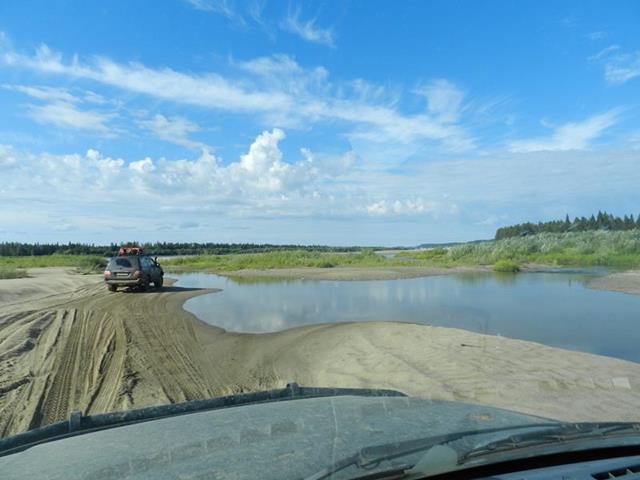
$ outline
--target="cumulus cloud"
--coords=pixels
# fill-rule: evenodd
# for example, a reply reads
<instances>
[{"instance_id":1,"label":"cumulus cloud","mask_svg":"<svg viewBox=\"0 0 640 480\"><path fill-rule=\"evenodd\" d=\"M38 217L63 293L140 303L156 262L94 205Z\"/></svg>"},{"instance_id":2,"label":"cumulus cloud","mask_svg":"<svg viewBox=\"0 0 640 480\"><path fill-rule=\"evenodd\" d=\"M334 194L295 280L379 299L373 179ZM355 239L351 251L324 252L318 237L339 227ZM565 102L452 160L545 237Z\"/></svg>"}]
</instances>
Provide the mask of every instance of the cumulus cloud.
<instances>
[{"instance_id":1,"label":"cumulus cloud","mask_svg":"<svg viewBox=\"0 0 640 480\"><path fill-rule=\"evenodd\" d=\"M295 159L285 158L279 144L286 139L283 131L275 129L260 133L237 161L225 164L207 151L192 159L142 158L131 162L108 156L92 148L83 154L60 155L25 152L0 144L0 176L12 179L0 185L0 220L10 233L53 227L60 216L94 237L107 230L118 232L114 239L121 240L141 229L137 211L154 212L145 223L154 233L184 222L198 222L204 235L218 234L223 225L244 219L252 226L260 221L272 235L275 222L285 230L270 238L275 241L296 241L297 236L288 229L319 227L318 221L358 220L363 229L349 234L350 242L373 242L377 238L399 238L391 233L375 232L382 222L418 222L426 228L434 222L447 222L446 241L457 224L468 235L469 225L476 224L481 234L491 233L494 219L504 222L520 218L524 209L538 215L561 204L569 212L591 205L595 208L610 201L612 191L618 192L616 201L628 209L637 204L636 187L640 182L639 151L615 151L595 149L587 151L550 151L496 154L490 157L424 161L402 174L381 170L373 171L360 165L352 152L334 156L303 149ZM328 241L340 228L315 232L309 241ZM33 215L10 216L15 211L30 211ZM412 231L411 238L418 240L423 231Z\"/></svg>"},{"instance_id":2,"label":"cumulus cloud","mask_svg":"<svg viewBox=\"0 0 640 480\"><path fill-rule=\"evenodd\" d=\"M0 168L12 172L14 193L20 189L51 199L71 192L80 202L85 195L87 201L100 197L105 190L117 196L118 192L127 192L127 199L136 193L143 198L151 197L167 205L201 205L203 201L240 205L247 211L264 206L290 205L303 198L315 199L314 192L326 190L322 183L346 174L353 163L342 158L350 158L349 152L334 162L318 161L310 150L304 148L298 161L286 162L278 145L285 137L284 130L275 129L260 133L238 161L223 165L206 148L197 159L153 159L149 157L129 162L104 155L92 148L84 154L57 155L21 153L8 146L0 146Z\"/></svg>"},{"instance_id":3,"label":"cumulus cloud","mask_svg":"<svg viewBox=\"0 0 640 480\"><path fill-rule=\"evenodd\" d=\"M332 47L335 47L334 38L334 32L330 29L317 26L317 19L313 18L308 20L301 20L301 8L290 10L287 16L280 25L283 29L298 36L307 41Z\"/></svg>"},{"instance_id":4,"label":"cumulus cloud","mask_svg":"<svg viewBox=\"0 0 640 480\"><path fill-rule=\"evenodd\" d=\"M442 215L454 215L458 213L459 209L455 203L446 202L426 201L421 198L412 198L401 200L398 199L393 201L385 200L376 201L365 206L366 210L370 215L377 216L410 216L430 214L437 218Z\"/></svg>"},{"instance_id":5,"label":"cumulus cloud","mask_svg":"<svg viewBox=\"0 0 640 480\"><path fill-rule=\"evenodd\" d=\"M510 146L510 150L516 152L530 152L546 150L549 151L582 150L589 148L592 142L602 136L606 130L618 123L621 111L617 108L604 113L592 116L581 122L571 122L553 128L553 132L550 136L519 140L511 142Z\"/></svg>"},{"instance_id":6,"label":"cumulus cloud","mask_svg":"<svg viewBox=\"0 0 640 480\"><path fill-rule=\"evenodd\" d=\"M145 175L153 172L156 168L150 157L144 158L146 159L131 162L128 166L129 170L130 170L138 174Z\"/></svg>"}]
</instances>

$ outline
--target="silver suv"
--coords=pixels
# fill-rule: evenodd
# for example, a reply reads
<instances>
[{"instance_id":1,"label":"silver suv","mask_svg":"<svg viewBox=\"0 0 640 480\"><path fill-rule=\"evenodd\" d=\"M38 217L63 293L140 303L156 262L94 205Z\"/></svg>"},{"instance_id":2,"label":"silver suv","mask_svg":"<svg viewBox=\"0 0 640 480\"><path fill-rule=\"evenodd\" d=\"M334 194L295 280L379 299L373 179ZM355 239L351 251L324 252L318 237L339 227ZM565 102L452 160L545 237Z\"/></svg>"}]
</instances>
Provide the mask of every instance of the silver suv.
<instances>
[{"instance_id":1,"label":"silver suv","mask_svg":"<svg viewBox=\"0 0 640 480\"><path fill-rule=\"evenodd\" d=\"M147 255L120 255L110 259L104 272L104 279L109 291L113 292L117 291L118 287L135 287L145 291L151 283L158 289L162 288L164 272L157 260Z\"/></svg>"}]
</instances>

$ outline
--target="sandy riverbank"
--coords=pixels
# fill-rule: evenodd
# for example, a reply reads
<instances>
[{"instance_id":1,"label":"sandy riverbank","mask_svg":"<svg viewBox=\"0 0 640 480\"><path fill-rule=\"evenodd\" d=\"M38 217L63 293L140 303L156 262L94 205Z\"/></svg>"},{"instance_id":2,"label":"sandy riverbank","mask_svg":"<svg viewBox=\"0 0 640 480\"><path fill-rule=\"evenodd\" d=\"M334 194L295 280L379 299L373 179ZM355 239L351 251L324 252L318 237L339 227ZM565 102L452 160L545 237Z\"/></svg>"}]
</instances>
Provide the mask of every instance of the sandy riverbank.
<instances>
[{"instance_id":1,"label":"sandy riverbank","mask_svg":"<svg viewBox=\"0 0 640 480\"><path fill-rule=\"evenodd\" d=\"M587 286L594 289L615 291L632 294L640 295L640 271L631 271L615 273L600 277L595 278L588 283Z\"/></svg>"},{"instance_id":2,"label":"sandy riverbank","mask_svg":"<svg viewBox=\"0 0 640 480\"><path fill-rule=\"evenodd\" d=\"M399 266L395 267L344 267L322 268L291 268L260 270L247 269L230 272L222 272L218 274L232 278L248 279L257 278L263 279L322 280L351 281L362 280L388 280L406 278L412 278L441 275L449 275L463 273L473 273L490 272L492 268L483 266L463 267L430 267Z\"/></svg>"},{"instance_id":3,"label":"sandy riverbank","mask_svg":"<svg viewBox=\"0 0 640 480\"><path fill-rule=\"evenodd\" d=\"M482 335L455 329L387 322L316 325L263 335L229 333L201 322L181 308L186 299L212 290L167 287L160 292L109 294L96 276L73 275L59 268L32 272L33 278L0 281L0 434L7 435L66 418L73 409L89 414L279 387L292 380L304 385L394 388L413 395L486 404L564 420L640 420L640 364L543 346L535 343Z\"/></svg>"}]
</instances>

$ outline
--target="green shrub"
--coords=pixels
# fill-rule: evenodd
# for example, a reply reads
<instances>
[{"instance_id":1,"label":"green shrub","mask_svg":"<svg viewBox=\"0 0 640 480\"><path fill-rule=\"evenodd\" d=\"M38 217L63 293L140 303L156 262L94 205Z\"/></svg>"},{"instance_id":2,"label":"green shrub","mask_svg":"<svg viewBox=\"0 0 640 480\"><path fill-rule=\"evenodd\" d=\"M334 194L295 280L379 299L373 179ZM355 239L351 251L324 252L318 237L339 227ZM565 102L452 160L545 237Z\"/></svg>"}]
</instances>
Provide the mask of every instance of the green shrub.
<instances>
[{"instance_id":1,"label":"green shrub","mask_svg":"<svg viewBox=\"0 0 640 480\"><path fill-rule=\"evenodd\" d=\"M13 267L0 267L0 279L8 279L23 278L28 276L26 270Z\"/></svg>"},{"instance_id":2,"label":"green shrub","mask_svg":"<svg viewBox=\"0 0 640 480\"><path fill-rule=\"evenodd\" d=\"M516 273L520 271L520 266L516 263L510 260L503 259L496 262L493 267L493 270L497 272Z\"/></svg>"},{"instance_id":3,"label":"green shrub","mask_svg":"<svg viewBox=\"0 0 640 480\"><path fill-rule=\"evenodd\" d=\"M76 266L77 270L81 273L99 273L103 271L106 267L107 263L106 259L100 257L89 256L78 259Z\"/></svg>"},{"instance_id":4,"label":"green shrub","mask_svg":"<svg viewBox=\"0 0 640 480\"><path fill-rule=\"evenodd\" d=\"M323 261L318 264L318 267L323 268L332 268L336 266L335 263L332 262L327 260L328 261Z\"/></svg>"}]
</instances>

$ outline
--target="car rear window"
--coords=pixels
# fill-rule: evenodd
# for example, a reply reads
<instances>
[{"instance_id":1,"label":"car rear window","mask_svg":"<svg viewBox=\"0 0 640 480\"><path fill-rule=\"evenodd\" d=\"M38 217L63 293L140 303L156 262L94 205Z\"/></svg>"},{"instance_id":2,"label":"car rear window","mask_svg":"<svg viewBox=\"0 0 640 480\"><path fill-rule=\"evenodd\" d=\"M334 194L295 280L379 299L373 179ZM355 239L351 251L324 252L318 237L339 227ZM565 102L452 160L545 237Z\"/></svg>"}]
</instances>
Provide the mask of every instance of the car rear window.
<instances>
[{"instance_id":1,"label":"car rear window","mask_svg":"<svg viewBox=\"0 0 640 480\"><path fill-rule=\"evenodd\" d=\"M111 260L109 266L112 267L117 266L119 267L132 268L133 266L131 262L128 258L116 258Z\"/></svg>"}]
</instances>

